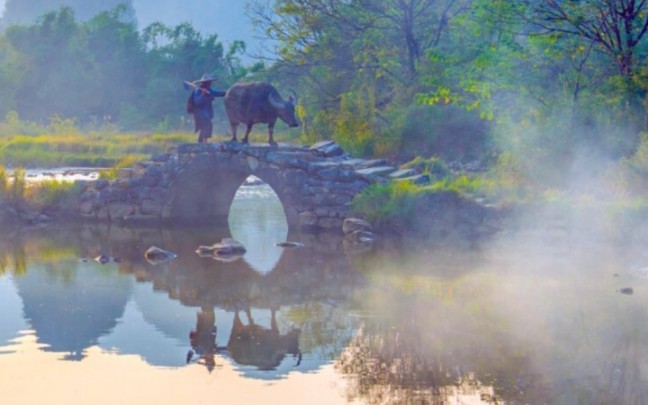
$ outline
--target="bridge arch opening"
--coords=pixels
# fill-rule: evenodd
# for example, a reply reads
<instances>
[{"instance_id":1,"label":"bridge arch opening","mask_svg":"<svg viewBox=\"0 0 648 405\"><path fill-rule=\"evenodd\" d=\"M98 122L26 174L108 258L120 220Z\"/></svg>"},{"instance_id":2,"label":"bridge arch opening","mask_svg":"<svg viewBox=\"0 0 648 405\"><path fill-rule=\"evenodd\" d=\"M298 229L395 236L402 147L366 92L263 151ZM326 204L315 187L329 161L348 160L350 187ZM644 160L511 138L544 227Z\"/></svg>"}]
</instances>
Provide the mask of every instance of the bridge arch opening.
<instances>
[{"instance_id":1,"label":"bridge arch opening","mask_svg":"<svg viewBox=\"0 0 648 405\"><path fill-rule=\"evenodd\" d=\"M229 216L231 207L236 195L241 186L246 187L247 178L253 174L265 184L279 200L282 212L289 228L297 225L297 218L290 206L291 199L286 190L285 183L280 169L268 167L254 171L245 161L239 161L235 159L221 161L219 165L214 165L214 161L207 156L198 156L193 159L192 164L184 168L174 181L173 193L167 207L167 217L188 223L229 225ZM254 215L252 210L248 215Z\"/></svg>"},{"instance_id":2,"label":"bridge arch opening","mask_svg":"<svg viewBox=\"0 0 648 405\"><path fill-rule=\"evenodd\" d=\"M275 245L276 243L286 241L289 233L289 227L283 204L276 192L270 185L256 176L250 175L240 186L236 192L229 209L228 224L232 237L243 244L247 250L244 259L252 268L263 274L272 271L281 258L283 250Z\"/></svg>"}]
</instances>

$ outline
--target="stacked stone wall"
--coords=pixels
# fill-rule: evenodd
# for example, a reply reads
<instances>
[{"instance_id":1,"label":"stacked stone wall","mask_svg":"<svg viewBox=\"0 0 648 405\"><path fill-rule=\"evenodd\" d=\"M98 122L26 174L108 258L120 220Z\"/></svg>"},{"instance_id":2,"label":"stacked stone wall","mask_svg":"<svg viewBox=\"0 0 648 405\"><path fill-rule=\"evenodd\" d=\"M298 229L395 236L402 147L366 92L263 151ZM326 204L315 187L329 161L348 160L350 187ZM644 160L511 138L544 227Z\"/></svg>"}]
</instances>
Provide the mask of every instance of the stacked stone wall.
<instances>
[{"instance_id":1,"label":"stacked stone wall","mask_svg":"<svg viewBox=\"0 0 648 405\"><path fill-rule=\"evenodd\" d=\"M229 206L213 211L205 210L204 218L196 218L196 212L189 213L187 209L194 201L198 204L211 203L212 193L222 190L228 195L219 196L218 204L230 204L237 189L248 175L255 175L270 185L281 199L290 228L340 230L344 219L350 215L352 198L373 182L386 181L398 171L381 160L353 159L331 140L308 147L284 144L275 147L227 142L207 144L184 144L165 154L154 155L149 161L141 162L113 181L101 180L88 184L80 199L79 214L82 218L102 221L129 222L182 222L188 219L221 222ZM414 174L402 172L397 178ZM191 189L191 195L182 192Z\"/></svg>"}]
</instances>

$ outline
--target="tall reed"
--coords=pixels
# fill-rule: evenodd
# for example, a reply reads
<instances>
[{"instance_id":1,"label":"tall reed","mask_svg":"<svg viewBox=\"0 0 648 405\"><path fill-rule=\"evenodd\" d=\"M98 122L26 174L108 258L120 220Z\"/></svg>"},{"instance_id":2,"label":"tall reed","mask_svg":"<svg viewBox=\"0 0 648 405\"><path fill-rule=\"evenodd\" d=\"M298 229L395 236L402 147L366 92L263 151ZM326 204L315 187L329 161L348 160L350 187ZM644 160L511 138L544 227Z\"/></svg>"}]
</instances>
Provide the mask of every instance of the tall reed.
<instances>
[{"instance_id":1,"label":"tall reed","mask_svg":"<svg viewBox=\"0 0 648 405\"><path fill-rule=\"evenodd\" d=\"M9 197L12 201L17 202L23 200L25 195L26 183L26 172L25 168L19 167L13 169L13 179L9 188L10 190Z\"/></svg>"}]
</instances>

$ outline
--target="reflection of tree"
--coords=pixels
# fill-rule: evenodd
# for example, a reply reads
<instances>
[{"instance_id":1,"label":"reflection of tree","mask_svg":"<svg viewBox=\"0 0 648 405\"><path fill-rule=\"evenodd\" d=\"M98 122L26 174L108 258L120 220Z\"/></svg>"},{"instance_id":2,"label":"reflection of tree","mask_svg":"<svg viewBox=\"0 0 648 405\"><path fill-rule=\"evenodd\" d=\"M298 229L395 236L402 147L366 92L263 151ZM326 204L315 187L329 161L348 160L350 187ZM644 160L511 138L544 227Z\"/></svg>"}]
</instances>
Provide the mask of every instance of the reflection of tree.
<instances>
[{"instance_id":1,"label":"reflection of tree","mask_svg":"<svg viewBox=\"0 0 648 405\"><path fill-rule=\"evenodd\" d=\"M122 315L130 294L130 280L122 277L105 277L89 268L79 269L80 264L76 261L57 266L31 267L28 273L15 280L18 291L22 299L25 318L29 321L38 338L38 342L47 345L46 351L69 353L65 359L74 360L81 360L84 356L82 351L96 344L99 338L113 329ZM57 269L64 269L64 274L57 274Z\"/></svg>"},{"instance_id":2,"label":"reflection of tree","mask_svg":"<svg viewBox=\"0 0 648 405\"><path fill-rule=\"evenodd\" d=\"M361 399L371 404L392 403L408 403L443 404L452 403L450 399L459 397L470 398L471 403L497 403L501 401L495 396L493 387L482 384L473 373L462 374L458 369L452 370L439 359L429 355L419 342L413 342L393 329L376 335L361 332L355 337L338 360L336 367L344 373L353 377L349 389L349 395L354 399Z\"/></svg>"},{"instance_id":3,"label":"reflection of tree","mask_svg":"<svg viewBox=\"0 0 648 405\"><path fill-rule=\"evenodd\" d=\"M307 302L302 304L294 305L286 309L285 316L292 324L301 329L300 346L305 353L316 354L320 358L331 360L337 358L351 340L355 328L354 321L349 318L345 309L331 303L317 302Z\"/></svg>"},{"instance_id":4,"label":"reflection of tree","mask_svg":"<svg viewBox=\"0 0 648 405\"><path fill-rule=\"evenodd\" d=\"M547 250L543 248L541 258L532 257L528 251L516 252L513 258L506 257L515 249L507 247L505 251L498 250L494 268L482 257L470 257L460 253L442 255L435 251L414 256L416 263L407 262L412 256L379 254L357 264L362 266L369 288L359 290L354 301L364 324L362 331L337 360L337 367L350 380L349 397L372 403L448 403L447 397L462 392L479 394L482 402L497 400L508 403L648 404L648 378L645 371L648 352L648 329L642 320L646 318L646 297L639 294L625 296L614 292L610 274L619 271L619 256L607 263L603 254L589 254L561 261L559 266L547 258ZM510 259L515 267L511 272L507 267Z\"/></svg>"},{"instance_id":5,"label":"reflection of tree","mask_svg":"<svg viewBox=\"0 0 648 405\"><path fill-rule=\"evenodd\" d=\"M648 383L646 373L646 360L648 356L648 336L644 323L638 320L646 319L647 315L645 308L635 308L633 310L622 313L619 319L619 328L607 331L611 344L606 349L601 384L593 384L601 388L593 391L590 387L576 386L577 390L581 392L581 397L586 398L589 404L648 404Z\"/></svg>"},{"instance_id":6,"label":"reflection of tree","mask_svg":"<svg viewBox=\"0 0 648 405\"><path fill-rule=\"evenodd\" d=\"M10 272L17 276L24 275L27 270L27 258L24 245L20 239L17 237L11 241L0 241L0 275Z\"/></svg>"},{"instance_id":7,"label":"reflection of tree","mask_svg":"<svg viewBox=\"0 0 648 405\"><path fill-rule=\"evenodd\" d=\"M98 338L112 329L122 314L130 292L130 279L90 268L99 264L93 263L81 263L76 248L80 243L76 229L68 228L66 233L54 228L27 234L18 233L0 239L0 255L5 262L13 262L13 272L20 277L14 277L17 290L22 299L24 315L34 330L39 342L48 346L43 350L67 353L65 359L80 360L83 356L83 351L97 342Z\"/></svg>"},{"instance_id":8,"label":"reflection of tree","mask_svg":"<svg viewBox=\"0 0 648 405\"><path fill-rule=\"evenodd\" d=\"M76 245L74 234L61 233L56 229L50 230L43 230L42 233L24 233L20 231L16 231L8 234L1 235L0 242L0 275L10 271L15 275L25 275L30 264L29 257L38 257L40 261L51 263L60 263L69 260L78 261L78 256L75 249L70 249L69 245Z\"/></svg>"}]
</instances>

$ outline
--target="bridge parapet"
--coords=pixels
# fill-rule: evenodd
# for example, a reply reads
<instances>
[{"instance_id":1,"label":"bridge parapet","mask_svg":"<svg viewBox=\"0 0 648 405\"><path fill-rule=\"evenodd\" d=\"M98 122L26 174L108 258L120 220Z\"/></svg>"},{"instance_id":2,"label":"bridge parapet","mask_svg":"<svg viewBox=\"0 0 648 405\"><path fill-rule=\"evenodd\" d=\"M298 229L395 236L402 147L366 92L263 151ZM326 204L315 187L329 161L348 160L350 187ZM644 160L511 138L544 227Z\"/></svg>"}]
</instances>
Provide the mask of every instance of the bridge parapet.
<instances>
[{"instance_id":1,"label":"bridge parapet","mask_svg":"<svg viewBox=\"0 0 648 405\"><path fill-rule=\"evenodd\" d=\"M281 200L289 226L294 229L311 230L323 229L340 231L343 221L351 214L351 202L354 196L373 183L403 177L411 172L397 174L398 170L379 159L369 160L352 158L331 140L308 147L288 144L272 147L265 145L248 145L230 142L205 144L182 144L165 154L154 155L150 161L138 163L128 175L113 181L100 180L89 185L80 198L79 213L83 218L102 221L131 222L189 222L226 224L230 206L238 189L249 175L254 175L270 185Z\"/></svg>"}]
</instances>

